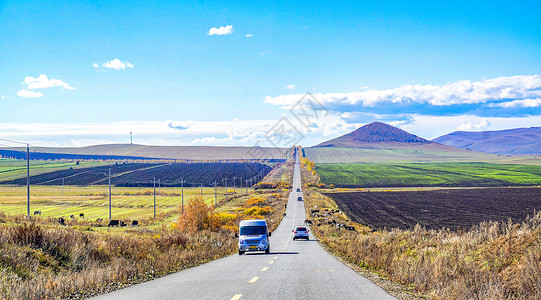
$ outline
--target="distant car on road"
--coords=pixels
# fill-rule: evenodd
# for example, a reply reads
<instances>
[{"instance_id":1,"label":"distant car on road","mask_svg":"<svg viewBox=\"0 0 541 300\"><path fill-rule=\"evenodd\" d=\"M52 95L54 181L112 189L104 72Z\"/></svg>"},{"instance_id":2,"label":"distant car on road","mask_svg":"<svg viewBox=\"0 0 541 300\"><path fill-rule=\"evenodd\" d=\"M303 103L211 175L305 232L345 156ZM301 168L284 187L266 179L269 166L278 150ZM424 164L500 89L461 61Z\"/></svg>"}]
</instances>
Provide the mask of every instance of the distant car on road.
<instances>
[{"instance_id":1,"label":"distant car on road","mask_svg":"<svg viewBox=\"0 0 541 300\"><path fill-rule=\"evenodd\" d=\"M297 192L301 192L300 188L297 188L296 192L297 190Z\"/></svg>"},{"instance_id":2,"label":"distant car on road","mask_svg":"<svg viewBox=\"0 0 541 300\"><path fill-rule=\"evenodd\" d=\"M297 201L298 200L299 201L303 201L302 197L298 197Z\"/></svg>"},{"instance_id":3,"label":"distant car on road","mask_svg":"<svg viewBox=\"0 0 541 300\"><path fill-rule=\"evenodd\" d=\"M294 233L293 240L300 239L304 239L309 240L309 231L306 227L302 226L297 226L292 232Z\"/></svg>"}]
</instances>

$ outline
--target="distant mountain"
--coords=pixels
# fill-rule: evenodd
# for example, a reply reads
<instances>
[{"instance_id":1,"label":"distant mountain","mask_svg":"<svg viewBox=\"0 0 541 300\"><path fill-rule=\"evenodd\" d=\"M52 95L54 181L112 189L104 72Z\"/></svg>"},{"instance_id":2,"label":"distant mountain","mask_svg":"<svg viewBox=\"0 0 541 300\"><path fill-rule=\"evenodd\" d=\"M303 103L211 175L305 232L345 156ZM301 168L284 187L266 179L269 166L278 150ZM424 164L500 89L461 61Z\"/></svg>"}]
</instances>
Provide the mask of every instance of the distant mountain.
<instances>
[{"instance_id":1,"label":"distant mountain","mask_svg":"<svg viewBox=\"0 0 541 300\"><path fill-rule=\"evenodd\" d=\"M358 148L372 148L387 144L431 144L431 142L427 140L390 125L380 122L374 122L363 126L354 131L339 137L324 142L315 146L318 147L335 147Z\"/></svg>"},{"instance_id":2,"label":"distant mountain","mask_svg":"<svg viewBox=\"0 0 541 300\"><path fill-rule=\"evenodd\" d=\"M541 127L533 127L529 128L522 128L494 131L486 131L474 132L458 131L438 137L432 141L435 142L455 147L476 151L495 154L510 155L518 155L531 154L536 155L541 154Z\"/></svg>"}]
</instances>

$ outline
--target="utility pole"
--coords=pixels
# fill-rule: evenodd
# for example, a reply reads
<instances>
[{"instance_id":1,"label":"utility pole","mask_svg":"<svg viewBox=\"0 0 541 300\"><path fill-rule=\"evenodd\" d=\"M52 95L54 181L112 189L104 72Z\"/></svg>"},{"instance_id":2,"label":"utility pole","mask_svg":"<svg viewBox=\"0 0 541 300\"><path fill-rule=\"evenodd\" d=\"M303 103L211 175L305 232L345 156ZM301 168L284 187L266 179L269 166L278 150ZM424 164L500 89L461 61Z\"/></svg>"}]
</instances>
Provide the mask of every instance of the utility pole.
<instances>
[{"instance_id":1,"label":"utility pole","mask_svg":"<svg viewBox=\"0 0 541 300\"><path fill-rule=\"evenodd\" d=\"M112 218L111 205L112 207L111 194L111 170L109 167L108 174L109 192L109 220L110 222Z\"/></svg>"},{"instance_id":2,"label":"utility pole","mask_svg":"<svg viewBox=\"0 0 541 300\"><path fill-rule=\"evenodd\" d=\"M228 197L227 188L227 183L228 179L227 177L223 180L225 180L225 199L227 202L227 195Z\"/></svg>"},{"instance_id":3,"label":"utility pole","mask_svg":"<svg viewBox=\"0 0 541 300\"><path fill-rule=\"evenodd\" d=\"M154 176L153 180L154 194L154 206L153 204L154 210L154 220L156 217L156 180Z\"/></svg>"},{"instance_id":4,"label":"utility pole","mask_svg":"<svg viewBox=\"0 0 541 300\"><path fill-rule=\"evenodd\" d=\"M181 180L181 211L183 214L184 210L184 195L183 191L185 181L186 182L182 177Z\"/></svg>"},{"instance_id":5,"label":"utility pole","mask_svg":"<svg viewBox=\"0 0 541 300\"><path fill-rule=\"evenodd\" d=\"M27 216L30 217L30 178L29 165L30 155L29 148L29 144L27 144Z\"/></svg>"},{"instance_id":6,"label":"utility pole","mask_svg":"<svg viewBox=\"0 0 541 300\"><path fill-rule=\"evenodd\" d=\"M215 180L214 182L214 186L215 202L215 207L217 207L217 185Z\"/></svg>"}]
</instances>

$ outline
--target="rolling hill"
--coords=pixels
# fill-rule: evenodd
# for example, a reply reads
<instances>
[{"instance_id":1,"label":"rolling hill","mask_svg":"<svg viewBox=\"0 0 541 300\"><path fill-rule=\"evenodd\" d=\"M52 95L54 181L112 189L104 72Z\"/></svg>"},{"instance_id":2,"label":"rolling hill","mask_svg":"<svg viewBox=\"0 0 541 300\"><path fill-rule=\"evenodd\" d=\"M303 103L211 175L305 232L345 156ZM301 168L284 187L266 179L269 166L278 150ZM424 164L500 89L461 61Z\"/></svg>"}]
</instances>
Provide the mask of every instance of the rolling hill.
<instances>
[{"instance_id":1,"label":"rolling hill","mask_svg":"<svg viewBox=\"0 0 541 300\"><path fill-rule=\"evenodd\" d=\"M379 122L374 122L359 128L352 132L305 149L305 154L307 158L317 163L377 163L400 162L491 162L503 159L494 155L466 150L441 144L427 140L390 125Z\"/></svg>"},{"instance_id":2,"label":"rolling hill","mask_svg":"<svg viewBox=\"0 0 541 300\"><path fill-rule=\"evenodd\" d=\"M257 161L261 160L274 161L284 161L291 149L285 148L259 147L238 147L200 146L151 146L131 144L109 144L107 145L99 145L84 147L65 147L67 148L40 147L37 152L31 154L31 158L38 159L163 159L197 161L211 161L244 160ZM21 155L25 156L23 148L0 148L0 156L19 158L12 155Z\"/></svg>"},{"instance_id":3,"label":"rolling hill","mask_svg":"<svg viewBox=\"0 0 541 300\"><path fill-rule=\"evenodd\" d=\"M438 137L432 141L435 142L455 147L476 151L495 154L528 155L537 155L541 154L541 127L532 127L530 128L520 128L496 131L486 131L474 132L458 131Z\"/></svg>"}]
</instances>

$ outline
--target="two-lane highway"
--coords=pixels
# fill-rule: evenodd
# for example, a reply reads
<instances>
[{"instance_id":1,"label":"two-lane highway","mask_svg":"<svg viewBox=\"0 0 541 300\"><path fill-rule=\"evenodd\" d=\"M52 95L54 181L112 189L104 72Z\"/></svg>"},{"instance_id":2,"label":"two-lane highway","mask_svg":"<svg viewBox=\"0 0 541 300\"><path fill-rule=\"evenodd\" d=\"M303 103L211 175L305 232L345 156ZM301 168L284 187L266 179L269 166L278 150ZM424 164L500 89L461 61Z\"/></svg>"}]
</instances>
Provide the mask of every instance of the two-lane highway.
<instances>
[{"instance_id":1,"label":"two-lane highway","mask_svg":"<svg viewBox=\"0 0 541 300\"><path fill-rule=\"evenodd\" d=\"M271 254L249 253L242 255L234 255L154 280L136 285L108 294L97 297L96 299L244 299L395 299L382 289L337 260L322 248L310 233L310 241L300 240L292 241L292 230L297 225L303 225L305 217L304 201L298 201L298 196L303 197L299 163L297 158L294 170L292 191L289 198L285 217L270 239L271 245Z\"/></svg>"}]
</instances>

